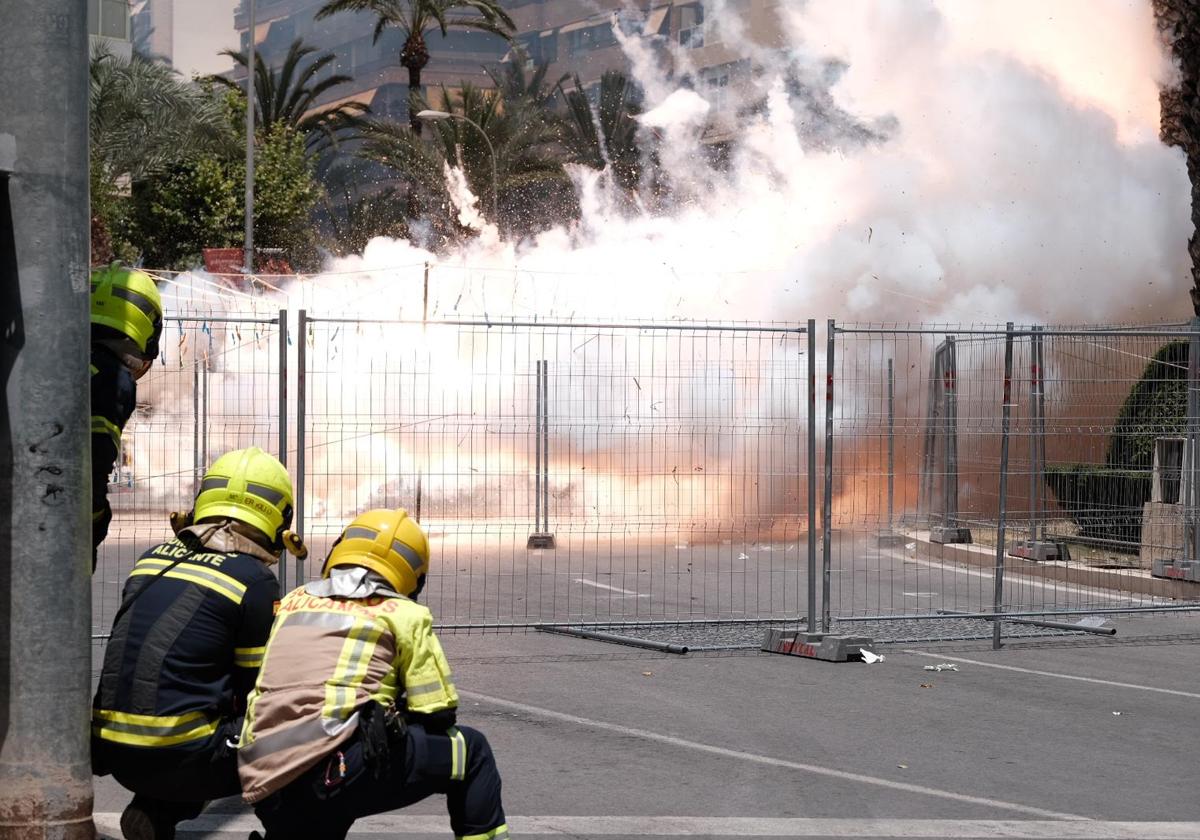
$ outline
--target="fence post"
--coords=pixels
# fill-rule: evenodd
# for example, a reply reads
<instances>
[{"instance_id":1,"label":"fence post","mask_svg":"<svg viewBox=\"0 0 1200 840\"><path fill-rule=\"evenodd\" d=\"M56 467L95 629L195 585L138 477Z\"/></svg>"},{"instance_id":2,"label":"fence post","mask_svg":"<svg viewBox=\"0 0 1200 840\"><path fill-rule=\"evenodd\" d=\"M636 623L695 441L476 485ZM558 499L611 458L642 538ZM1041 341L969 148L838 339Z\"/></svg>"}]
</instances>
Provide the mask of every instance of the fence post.
<instances>
[{"instance_id":1,"label":"fence post","mask_svg":"<svg viewBox=\"0 0 1200 840\"><path fill-rule=\"evenodd\" d=\"M427 325L428 315L429 291L430 269L431 271L430 263L426 262L424 266L423 293L423 311L422 320L423 328Z\"/></svg>"},{"instance_id":2,"label":"fence post","mask_svg":"<svg viewBox=\"0 0 1200 840\"><path fill-rule=\"evenodd\" d=\"M895 385L894 360L890 357L887 361L887 401L888 423L888 470L887 501L888 527L890 533L894 526L895 465Z\"/></svg>"},{"instance_id":3,"label":"fence post","mask_svg":"<svg viewBox=\"0 0 1200 840\"><path fill-rule=\"evenodd\" d=\"M543 437L542 448L542 510L543 520L542 533L547 535L551 533L549 527L549 468L550 460L549 437L549 360L543 360L542 379L542 433Z\"/></svg>"},{"instance_id":4,"label":"fence post","mask_svg":"<svg viewBox=\"0 0 1200 840\"><path fill-rule=\"evenodd\" d=\"M816 375L816 319L809 319L807 325L808 361L808 372L809 384L808 393L807 444L807 486L808 540L807 605L806 628L811 632L817 619L816 578L817 573L816 524L817 485L816 478L816 423L815 419L817 382Z\"/></svg>"},{"instance_id":5,"label":"fence post","mask_svg":"<svg viewBox=\"0 0 1200 840\"><path fill-rule=\"evenodd\" d=\"M1059 543L1045 541L1046 497L1044 486L1045 480L1045 383L1043 327L1034 325L1031 332L1030 351L1031 390L1030 469L1030 515L1028 540L1016 543L1010 553L1014 556L1037 561L1058 560L1063 558Z\"/></svg>"},{"instance_id":6,"label":"fence post","mask_svg":"<svg viewBox=\"0 0 1200 840\"><path fill-rule=\"evenodd\" d=\"M1189 325L1191 332L1189 346L1187 416L1188 438L1187 445L1191 453L1189 464L1190 495L1185 499L1185 510L1190 516L1190 546L1185 547L1185 559L1191 561L1191 579L1195 581L1197 572L1196 566L1200 561L1200 525L1197 514L1197 507L1200 502L1200 431L1200 318L1193 318ZM1190 558L1187 554L1190 547Z\"/></svg>"},{"instance_id":7,"label":"fence post","mask_svg":"<svg viewBox=\"0 0 1200 840\"><path fill-rule=\"evenodd\" d=\"M827 374L824 469L824 490L822 523L823 531L822 612L820 633L829 633L830 616L831 566L832 498L833 487L834 455L834 384L836 324L832 318L827 321Z\"/></svg>"},{"instance_id":8,"label":"fence post","mask_svg":"<svg viewBox=\"0 0 1200 840\"><path fill-rule=\"evenodd\" d=\"M877 531L877 544L882 547L892 547L904 545L907 539L904 534L897 532L895 525L895 369L893 358L887 358L887 381L886 385L887 417L887 526Z\"/></svg>"},{"instance_id":9,"label":"fence post","mask_svg":"<svg viewBox=\"0 0 1200 840\"><path fill-rule=\"evenodd\" d=\"M541 523L541 499L542 440L541 429L542 407L542 390L541 386L542 374L542 361L537 359L536 366L535 393L535 512L534 533L540 532Z\"/></svg>"},{"instance_id":10,"label":"fence post","mask_svg":"<svg viewBox=\"0 0 1200 840\"><path fill-rule=\"evenodd\" d=\"M549 491L548 374L548 360L538 360L536 364L535 396L535 519L533 531L527 541L527 549L535 549L555 548L556 541L548 526Z\"/></svg>"},{"instance_id":11,"label":"fence post","mask_svg":"<svg viewBox=\"0 0 1200 840\"><path fill-rule=\"evenodd\" d=\"M203 472L207 465L204 464L200 454L200 432L201 424L200 401L200 382L199 359L193 349L193 405L194 415L193 438L193 485L191 493L192 498L198 493Z\"/></svg>"},{"instance_id":12,"label":"fence post","mask_svg":"<svg viewBox=\"0 0 1200 840\"><path fill-rule=\"evenodd\" d=\"M294 476L296 507L295 521L298 535L305 536L306 454L305 450L306 440L307 345L308 323L307 310L301 309L298 313L297 357L297 411L296 432L297 452ZM295 582L297 586L304 582L304 561L295 557Z\"/></svg>"},{"instance_id":13,"label":"fence post","mask_svg":"<svg viewBox=\"0 0 1200 840\"><path fill-rule=\"evenodd\" d=\"M935 448L939 428L943 438L941 442L944 461L944 472L942 477L940 523L936 512L931 518L931 542L941 544L971 543L971 529L961 526L959 516L957 422L957 362L956 341L953 335L948 335L935 352L930 396L926 460L930 473L926 476L930 489L930 503L932 508L932 471L936 461ZM940 422L932 422L935 415ZM938 399L940 385L940 410Z\"/></svg>"},{"instance_id":14,"label":"fence post","mask_svg":"<svg viewBox=\"0 0 1200 840\"><path fill-rule=\"evenodd\" d=\"M203 470L207 471L209 460L208 444L209 440L208 418L209 398L209 357L206 351L204 355L204 364L201 374L201 381L202 389L200 405L201 411L201 461Z\"/></svg>"},{"instance_id":15,"label":"fence post","mask_svg":"<svg viewBox=\"0 0 1200 840\"><path fill-rule=\"evenodd\" d=\"M999 616L1003 608L1003 594L1006 545L1007 486L1009 459L1013 356L1013 323L1009 321L1006 327L1005 350L1005 370L1003 382L1002 429L999 481L999 512L997 530L996 557L994 575L994 596L993 613L997 616L993 620L993 649L999 649L1001 645L1002 623Z\"/></svg>"},{"instance_id":16,"label":"fence post","mask_svg":"<svg viewBox=\"0 0 1200 840\"><path fill-rule=\"evenodd\" d=\"M278 403L277 407L278 427L278 458L286 469L288 461L287 442L287 428L288 414L287 399L288 395L287 384L287 328L287 309L280 309L278 315L279 348L278 373ZM285 555L279 565L279 584L283 592L288 592Z\"/></svg>"}]
</instances>

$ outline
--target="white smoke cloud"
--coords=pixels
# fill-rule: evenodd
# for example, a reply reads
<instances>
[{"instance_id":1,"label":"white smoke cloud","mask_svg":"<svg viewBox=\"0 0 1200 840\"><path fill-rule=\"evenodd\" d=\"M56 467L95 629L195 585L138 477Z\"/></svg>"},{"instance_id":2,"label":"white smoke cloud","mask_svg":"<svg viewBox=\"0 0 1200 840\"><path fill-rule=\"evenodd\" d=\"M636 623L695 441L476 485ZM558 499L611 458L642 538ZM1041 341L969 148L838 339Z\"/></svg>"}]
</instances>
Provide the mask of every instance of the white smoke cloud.
<instances>
[{"instance_id":1,"label":"white smoke cloud","mask_svg":"<svg viewBox=\"0 0 1200 840\"><path fill-rule=\"evenodd\" d=\"M410 266L433 262L454 279L436 291L438 311L463 314L768 319L836 316L856 320L1149 320L1186 314L1188 185L1183 155L1157 141L1157 85L1172 72L1157 39L1149 4L1140 0L993 3L986 0L910 0L902 3L816 0L780 6L784 51L751 43L739 18L713 3L714 31L732 54L752 57L766 108L742 116L728 172L713 172L700 137L709 106L698 92L680 86L686 72L665 76L645 41L621 37L648 100L643 123L661 136L661 156L677 200L669 207L632 214L609 193L608 179L577 172L583 220L519 244L501 242L491 226L473 225L484 234L448 254L433 255L406 242L373 242L362 256L330 263L336 282L293 287L292 296L312 307L332 302L352 312L343 272L366 269L363 294L377 284L403 289ZM826 95L840 113L816 112L788 85L833 78ZM861 143L839 120L857 120L856 128L885 138ZM462 208L473 202L461 182L456 191Z\"/></svg>"},{"instance_id":2,"label":"white smoke cloud","mask_svg":"<svg viewBox=\"0 0 1200 840\"><path fill-rule=\"evenodd\" d=\"M1189 190L1183 155L1157 141L1157 84L1172 73L1157 39L1149 4L1140 0L1014 0L1001 4L985 0L814 0L780 4L782 47L750 43L742 26L714 2L715 34L731 54L752 59L754 91L738 90L743 102L763 105L739 113L727 167L715 169L701 136L711 109L703 89L686 87L688 52L672 47L680 63L671 77L661 71L645 41L621 38L646 97L645 128L656 133L673 200L663 208L629 210L604 174L575 169L583 217L520 243L503 240L457 171L447 175L461 220L477 234L449 252L436 254L410 242L377 238L359 256L331 261L323 275L288 282L268 306L363 318L419 318L423 311L427 265L430 318L473 316L617 321L691 319L770 321L833 317L856 321L1019 322L1147 321L1187 315ZM699 451L639 458L637 446L615 437L611 444L635 462L611 458L609 473L581 472L608 444L581 439L596 426L594 398L557 403L555 416L584 418L555 429L554 493L613 516L650 498L657 510L679 493L678 464L700 506L723 511L757 479L757 461L734 449L722 456L743 471L727 485L704 484L723 464L704 461L708 438L698 431ZM354 485L311 490L332 516L355 511L369 498L387 500L388 475L433 474L444 483L430 492L461 493L497 477L520 478L500 492L519 495L532 473L532 455L520 446L465 464L462 439L429 428L417 448L403 430L315 448L309 469ZM336 405L373 395L378 372L432 340L417 331L378 336L368 328L319 363L344 374L325 378L313 404ZM534 359L521 348L481 378L475 351L451 344L426 353L445 370L425 384L429 403L498 406L488 387L526 377ZM702 418L724 417L726 395L708 390L705 373L693 371L674 395ZM639 382L625 381L606 392L606 413L654 403ZM790 350L756 352L747 360L747 383L768 383ZM780 411L751 384L731 425ZM761 453L780 474L795 474L798 454ZM382 399L372 405L379 418L402 416L413 409ZM348 433L341 427L319 432L335 442ZM593 366L613 363L593 346ZM354 472L363 463L373 464L370 476Z\"/></svg>"}]
</instances>

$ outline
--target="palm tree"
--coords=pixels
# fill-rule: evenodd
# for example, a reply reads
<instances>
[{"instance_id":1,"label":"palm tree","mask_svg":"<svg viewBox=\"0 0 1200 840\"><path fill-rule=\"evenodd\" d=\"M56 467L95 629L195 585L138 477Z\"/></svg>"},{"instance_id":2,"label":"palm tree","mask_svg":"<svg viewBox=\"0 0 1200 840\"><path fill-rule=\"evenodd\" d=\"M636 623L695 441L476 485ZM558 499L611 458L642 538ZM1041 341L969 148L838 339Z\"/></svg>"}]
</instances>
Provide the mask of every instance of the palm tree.
<instances>
[{"instance_id":1,"label":"palm tree","mask_svg":"<svg viewBox=\"0 0 1200 840\"><path fill-rule=\"evenodd\" d=\"M135 54L129 58L118 57L101 45L92 50L89 67L89 133L93 260L102 262L124 254L114 254L114 228L119 226L123 211L118 184L135 184L162 174L195 155L227 149L235 144L220 100L202 87L184 80L167 65Z\"/></svg>"},{"instance_id":2,"label":"palm tree","mask_svg":"<svg viewBox=\"0 0 1200 840\"><path fill-rule=\"evenodd\" d=\"M505 62L498 68L488 68L487 72L502 97L506 107L522 106L529 107L542 111L550 111L554 104L554 98L561 90L563 84L571 78L569 74L564 74L552 85L548 85L546 79L550 64L538 64L531 74L527 73L523 51L514 49L514 60Z\"/></svg>"},{"instance_id":3,"label":"palm tree","mask_svg":"<svg viewBox=\"0 0 1200 840\"><path fill-rule=\"evenodd\" d=\"M361 118L371 110L366 104L355 102L344 102L322 109L314 108L314 103L328 91L353 80L349 75L333 74L320 81L316 81L322 72L337 57L332 53L323 53L304 66L300 65L307 57L317 52L317 48L304 44L303 39L296 39L291 45L277 73L266 65L261 53L255 54L255 124L268 129L277 122L283 122L305 137L307 154L313 156L336 144L340 134L358 125ZM225 50L221 53L228 56L244 69L248 66L245 52ZM244 86L223 76L213 76L215 83L243 92Z\"/></svg>"},{"instance_id":4,"label":"palm tree","mask_svg":"<svg viewBox=\"0 0 1200 840\"><path fill-rule=\"evenodd\" d=\"M574 161L598 170L609 168L616 184L629 193L637 188L641 175L641 153L638 142L637 102L635 89L623 73L613 70L602 74L595 109L589 99L578 76L575 77L575 89L563 94L567 105L563 141Z\"/></svg>"},{"instance_id":5,"label":"palm tree","mask_svg":"<svg viewBox=\"0 0 1200 840\"><path fill-rule=\"evenodd\" d=\"M558 220L576 204L564 166L556 121L531 108L509 107L500 92L464 84L457 94L441 89L447 110L473 120L485 132L495 151L496 180L502 217L509 228L528 230ZM487 144L475 128L458 120L446 120L433 124L433 143L427 143L393 122L373 122L365 132L362 156L408 176L426 192L434 195L442 207L450 206L444 175L446 163L462 169L475 196L490 195L493 160Z\"/></svg>"},{"instance_id":6,"label":"palm tree","mask_svg":"<svg viewBox=\"0 0 1200 840\"><path fill-rule=\"evenodd\" d=\"M96 46L90 58L89 120L91 167L94 175L102 184L111 185L123 178L135 182L166 171L178 162L196 153L217 150L231 140L224 112L218 99L199 86L183 80L176 71L166 65L135 54L127 59L114 55L102 46Z\"/></svg>"},{"instance_id":7,"label":"palm tree","mask_svg":"<svg viewBox=\"0 0 1200 840\"><path fill-rule=\"evenodd\" d=\"M1191 295L1195 314L1200 317L1200 8L1194 0L1152 0L1160 32L1171 46L1181 71L1179 83L1176 87L1164 89L1161 93L1161 137L1166 144L1180 146L1185 151L1192 188L1192 217L1194 231L1189 243L1193 281Z\"/></svg>"},{"instance_id":8,"label":"palm tree","mask_svg":"<svg viewBox=\"0 0 1200 840\"><path fill-rule=\"evenodd\" d=\"M438 29L444 38L450 29L468 29L492 33L509 40L515 29L515 23L503 8L501 0L328 0L316 14L317 20L345 11L374 13L376 20L373 36L374 43L388 26L395 26L401 30L405 40L400 55L400 64L408 70L410 96L418 96L421 90L421 73L431 58L425 38L426 33ZM414 133L421 134L422 126L415 109L410 109L410 127ZM465 13L451 14L460 10Z\"/></svg>"}]
</instances>

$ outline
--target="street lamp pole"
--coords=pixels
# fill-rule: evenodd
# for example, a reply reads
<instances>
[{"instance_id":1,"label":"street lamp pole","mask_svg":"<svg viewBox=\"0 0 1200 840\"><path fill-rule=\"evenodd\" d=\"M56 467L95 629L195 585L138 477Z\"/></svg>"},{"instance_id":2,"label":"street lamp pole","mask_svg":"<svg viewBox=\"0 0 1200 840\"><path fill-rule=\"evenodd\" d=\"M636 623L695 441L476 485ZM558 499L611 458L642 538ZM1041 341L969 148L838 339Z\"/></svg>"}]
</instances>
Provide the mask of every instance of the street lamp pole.
<instances>
[{"instance_id":1,"label":"street lamp pole","mask_svg":"<svg viewBox=\"0 0 1200 840\"><path fill-rule=\"evenodd\" d=\"M254 189L255 77L256 53L256 13L255 0L248 0L248 22L249 44L247 54L247 97L246 120L246 165L245 198L244 271L249 274L254 272Z\"/></svg>"},{"instance_id":2,"label":"street lamp pole","mask_svg":"<svg viewBox=\"0 0 1200 840\"><path fill-rule=\"evenodd\" d=\"M494 147L486 132L478 123L465 116L442 111L430 110L423 110L417 114L417 118L423 122L432 123L448 120L458 120L469 124L475 128L483 138L489 151L491 159L491 176L493 221L499 224L498 199L498 165Z\"/></svg>"}]
</instances>

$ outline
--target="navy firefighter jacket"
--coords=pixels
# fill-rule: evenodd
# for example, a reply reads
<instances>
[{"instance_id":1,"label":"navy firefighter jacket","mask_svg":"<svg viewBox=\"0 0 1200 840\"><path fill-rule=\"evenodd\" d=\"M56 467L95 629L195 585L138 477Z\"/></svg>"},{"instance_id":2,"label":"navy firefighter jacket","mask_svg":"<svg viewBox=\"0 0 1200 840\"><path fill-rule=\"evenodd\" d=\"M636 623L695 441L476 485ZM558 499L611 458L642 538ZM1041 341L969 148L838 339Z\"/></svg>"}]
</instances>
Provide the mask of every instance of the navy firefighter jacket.
<instances>
[{"instance_id":1,"label":"navy firefighter jacket","mask_svg":"<svg viewBox=\"0 0 1200 840\"><path fill-rule=\"evenodd\" d=\"M91 353L91 408L93 549L95 550L106 537L112 515L107 496L108 481L119 453L122 433L135 408L136 394L136 379L113 352L102 346L93 345Z\"/></svg>"},{"instance_id":2,"label":"navy firefighter jacket","mask_svg":"<svg viewBox=\"0 0 1200 840\"><path fill-rule=\"evenodd\" d=\"M122 606L114 623L93 708L92 735L104 742L134 747L188 749L203 748L226 721L245 713L245 699L259 671L279 595L279 581L256 553L271 556L226 526L200 525L181 530L179 536L147 551L136 564L124 586Z\"/></svg>"}]
</instances>

